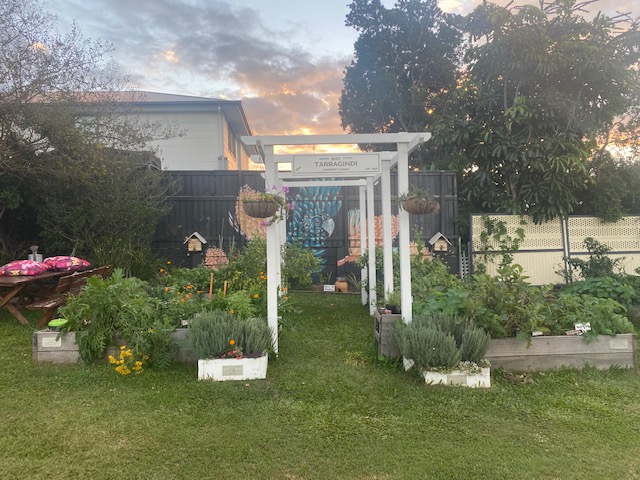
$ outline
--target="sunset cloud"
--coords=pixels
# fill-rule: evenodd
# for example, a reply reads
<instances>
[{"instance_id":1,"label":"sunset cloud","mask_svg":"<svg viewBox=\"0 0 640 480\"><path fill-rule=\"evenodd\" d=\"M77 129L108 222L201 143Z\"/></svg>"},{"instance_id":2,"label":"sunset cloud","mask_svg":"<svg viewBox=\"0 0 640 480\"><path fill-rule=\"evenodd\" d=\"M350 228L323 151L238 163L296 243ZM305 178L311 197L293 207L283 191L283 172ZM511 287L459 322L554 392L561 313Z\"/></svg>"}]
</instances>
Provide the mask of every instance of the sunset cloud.
<instances>
[{"instance_id":1,"label":"sunset cloud","mask_svg":"<svg viewBox=\"0 0 640 480\"><path fill-rule=\"evenodd\" d=\"M293 4L287 0L252 1L200 0L56 0L49 0L49 9L58 15L62 27L75 19L86 36L111 42L114 46L113 57L141 90L237 100L242 100L250 123L256 134L343 133L337 111L344 70L351 60L356 32L344 26L348 0L330 0L320 3ZM594 12L599 9L613 16L616 11L629 12L635 0L606 0L589 6ZM445 11L464 14L481 4L481 0L442 0L440 4ZM394 0L383 0L385 6L392 7Z\"/></svg>"}]
</instances>

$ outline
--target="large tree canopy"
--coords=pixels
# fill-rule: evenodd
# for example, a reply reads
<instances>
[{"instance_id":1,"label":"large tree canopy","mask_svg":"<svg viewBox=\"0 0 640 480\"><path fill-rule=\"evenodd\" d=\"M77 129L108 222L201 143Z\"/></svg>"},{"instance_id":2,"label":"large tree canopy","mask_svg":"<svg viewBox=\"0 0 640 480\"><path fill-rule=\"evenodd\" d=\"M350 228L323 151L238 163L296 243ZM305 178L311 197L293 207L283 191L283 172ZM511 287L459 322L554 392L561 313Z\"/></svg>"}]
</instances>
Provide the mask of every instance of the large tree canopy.
<instances>
[{"instance_id":1,"label":"large tree canopy","mask_svg":"<svg viewBox=\"0 0 640 480\"><path fill-rule=\"evenodd\" d=\"M580 7L571 2L559 1L540 6L526 5L514 10L490 4L482 5L467 17L467 27L472 43L465 56L467 69L461 73L456 88L438 98L430 127L434 131L434 151L463 173L463 187L468 199L477 205L489 209L531 215L538 221L570 213L578 201L578 196L593 183L588 162L598 136L610 130L616 118L629 110L631 93L636 87L633 69L637 62L637 25L631 24L624 32L617 31L617 22L600 14L590 21L580 14Z\"/></svg>"},{"instance_id":2,"label":"large tree canopy","mask_svg":"<svg viewBox=\"0 0 640 480\"><path fill-rule=\"evenodd\" d=\"M98 41L86 40L74 24L66 36L55 33L56 18L48 13L38 0L0 0L0 255L6 259L22 255L26 245L46 240L50 255L54 247L68 252L77 247L79 252L91 256L98 246L122 237L144 248L153 237L156 222L166 208L167 184L163 174L142 166L140 151L145 149L148 141L157 134L168 135L170 129L138 122L117 100L120 91L126 89L128 79L118 74L117 67L108 57L112 46Z\"/></svg>"},{"instance_id":3,"label":"large tree canopy","mask_svg":"<svg viewBox=\"0 0 640 480\"><path fill-rule=\"evenodd\" d=\"M440 10L435 0L398 0L392 9L385 8L379 0L354 0L349 6L346 24L355 28L360 33L355 45L355 57L344 73L344 86L340 100L339 108L343 127L352 133L383 133L422 130L425 124L427 99L434 93L452 84L456 72L457 49L460 43L460 33L452 24L451 17Z\"/></svg>"},{"instance_id":4,"label":"large tree canopy","mask_svg":"<svg viewBox=\"0 0 640 480\"><path fill-rule=\"evenodd\" d=\"M623 15L612 19L600 14L590 19L583 12L590 3L560 0L532 5L502 7L485 2L464 19L443 15L433 1L398 1L393 9L385 9L378 0L355 0L346 21L361 33L355 45L355 59L345 72L340 108L343 127L354 133L430 130L434 136L426 146L429 154L413 159L414 166L456 169L459 173L461 192L472 209L530 214L538 221L570 213L584 198L584 192L602 178L592 158L604 156L604 146L623 139L631 146L638 141L638 24ZM454 78L459 29L464 32L467 41L464 59Z\"/></svg>"}]
</instances>

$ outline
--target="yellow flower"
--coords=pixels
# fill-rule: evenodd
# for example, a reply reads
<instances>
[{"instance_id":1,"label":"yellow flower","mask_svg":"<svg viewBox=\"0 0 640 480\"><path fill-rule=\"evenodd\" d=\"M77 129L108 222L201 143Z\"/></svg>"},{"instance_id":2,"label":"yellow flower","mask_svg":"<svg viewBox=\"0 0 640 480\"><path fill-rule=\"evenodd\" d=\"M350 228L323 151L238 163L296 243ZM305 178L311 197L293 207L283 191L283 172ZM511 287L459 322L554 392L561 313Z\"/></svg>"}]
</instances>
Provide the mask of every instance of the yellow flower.
<instances>
[{"instance_id":1,"label":"yellow flower","mask_svg":"<svg viewBox=\"0 0 640 480\"><path fill-rule=\"evenodd\" d=\"M153 334L154 332L153 328L148 328L147 332Z\"/></svg>"},{"instance_id":2,"label":"yellow flower","mask_svg":"<svg viewBox=\"0 0 640 480\"><path fill-rule=\"evenodd\" d=\"M109 355L108 359L110 364L114 364L118 361L111 355Z\"/></svg>"},{"instance_id":3,"label":"yellow flower","mask_svg":"<svg viewBox=\"0 0 640 480\"><path fill-rule=\"evenodd\" d=\"M256 299L260 298L259 297L259 294L255 293L253 297Z\"/></svg>"},{"instance_id":4,"label":"yellow flower","mask_svg":"<svg viewBox=\"0 0 640 480\"><path fill-rule=\"evenodd\" d=\"M120 350L125 350L126 348L125 344L124 346L123 344L120 348Z\"/></svg>"},{"instance_id":5,"label":"yellow flower","mask_svg":"<svg viewBox=\"0 0 640 480\"><path fill-rule=\"evenodd\" d=\"M165 292L168 292L169 291L169 287L165 287Z\"/></svg>"},{"instance_id":6,"label":"yellow flower","mask_svg":"<svg viewBox=\"0 0 640 480\"><path fill-rule=\"evenodd\" d=\"M171 263L171 261L167 261L167 265L170 265Z\"/></svg>"},{"instance_id":7,"label":"yellow flower","mask_svg":"<svg viewBox=\"0 0 640 480\"><path fill-rule=\"evenodd\" d=\"M234 339L231 339L229 342L229 344L233 346L236 343Z\"/></svg>"},{"instance_id":8,"label":"yellow flower","mask_svg":"<svg viewBox=\"0 0 640 480\"><path fill-rule=\"evenodd\" d=\"M164 273L164 269L162 268L160 268L159 271L160 273Z\"/></svg>"},{"instance_id":9,"label":"yellow flower","mask_svg":"<svg viewBox=\"0 0 640 480\"><path fill-rule=\"evenodd\" d=\"M230 311L230 314L234 314L234 310L232 308Z\"/></svg>"}]
</instances>

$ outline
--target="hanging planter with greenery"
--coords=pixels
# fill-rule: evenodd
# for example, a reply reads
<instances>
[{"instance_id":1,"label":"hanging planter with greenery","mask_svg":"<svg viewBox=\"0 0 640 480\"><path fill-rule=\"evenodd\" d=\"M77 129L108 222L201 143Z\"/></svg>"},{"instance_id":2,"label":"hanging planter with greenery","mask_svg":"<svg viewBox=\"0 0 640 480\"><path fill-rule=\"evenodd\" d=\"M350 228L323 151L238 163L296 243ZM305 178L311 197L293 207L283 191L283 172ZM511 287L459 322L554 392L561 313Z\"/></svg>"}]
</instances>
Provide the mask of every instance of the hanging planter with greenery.
<instances>
[{"instance_id":1,"label":"hanging planter with greenery","mask_svg":"<svg viewBox=\"0 0 640 480\"><path fill-rule=\"evenodd\" d=\"M244 211L248 216L255 218L270 218L269 222L264 222L264 225L267 226L286 218L286 213L293 208L292 204L286 202L286 194L290 190L285 185L279 190L273 187L269 190L264 192L254 192L241 198Z\"/></svg>"},{"instance_id":2,"label":"hanging planter with greenery","mask_svg":"<svg viewBox=\"0 0 640 480\"><path fill-rule=\"evenodd\" d=\"M410 191L398 196L397 201L400 207L408 213L416 215L421 215L439 212L440 205L436 198L424 190L415 188Z\"/></svg>"}]
</instances>

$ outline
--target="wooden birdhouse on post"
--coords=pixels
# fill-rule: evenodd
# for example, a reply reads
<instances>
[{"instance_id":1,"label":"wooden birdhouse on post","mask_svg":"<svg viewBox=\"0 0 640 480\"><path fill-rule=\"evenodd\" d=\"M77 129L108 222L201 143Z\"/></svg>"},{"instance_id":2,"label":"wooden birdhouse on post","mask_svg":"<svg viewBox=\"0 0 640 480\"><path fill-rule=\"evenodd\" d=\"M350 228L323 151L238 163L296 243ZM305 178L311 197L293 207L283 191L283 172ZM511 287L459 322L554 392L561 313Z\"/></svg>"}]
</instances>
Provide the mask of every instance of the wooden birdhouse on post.
<instances>
[{"instance_id":1,"label":"wooden birdhouse on post","mask_svg":"<svg viewBox=\"0 0 640 480\"><path fill-rule=\"evenodd\" d=\"M438 232L433 236L429 239L428 244L429 243L432 254L435 254L440 252L443 253L447 252L452 247L452 243L447 239L447 237L440 232Z\"/></svg>"},{"instance_id":2,"label":"wooden birdhouse on post","mask_svg":"<svg viewBox=\"0 0 640 480\"><path fill-rule=\"evenodd\" d=\"M207 243L207 240L201 235L197 232L193 232L192 234L185 238L184 244L187 245L187 256L191 256L192 260L192 266L195 267L201 264L203 259L202 254L204 247Z\"/></svg>"}]
</instances>

